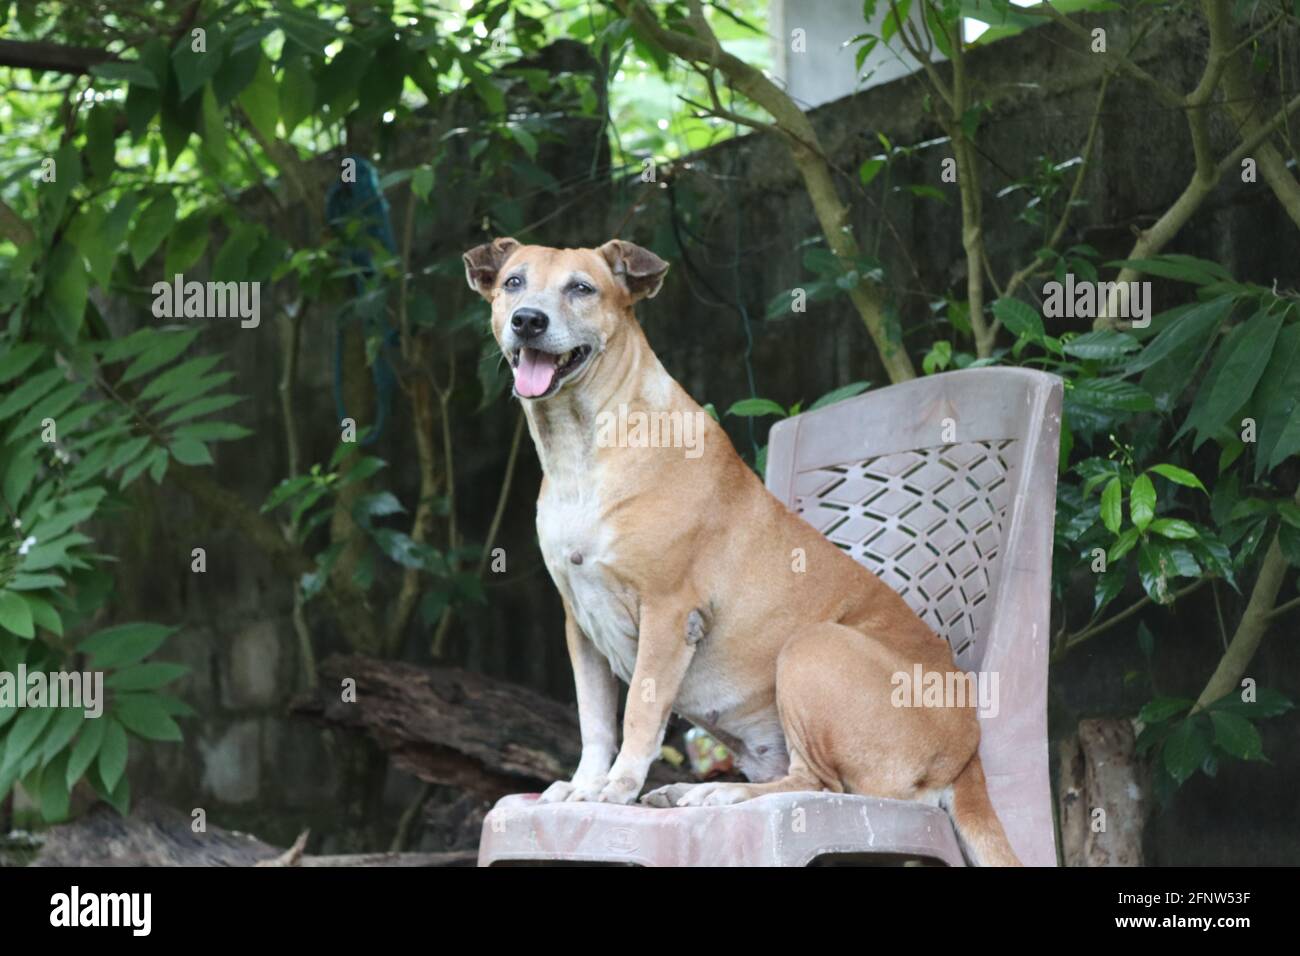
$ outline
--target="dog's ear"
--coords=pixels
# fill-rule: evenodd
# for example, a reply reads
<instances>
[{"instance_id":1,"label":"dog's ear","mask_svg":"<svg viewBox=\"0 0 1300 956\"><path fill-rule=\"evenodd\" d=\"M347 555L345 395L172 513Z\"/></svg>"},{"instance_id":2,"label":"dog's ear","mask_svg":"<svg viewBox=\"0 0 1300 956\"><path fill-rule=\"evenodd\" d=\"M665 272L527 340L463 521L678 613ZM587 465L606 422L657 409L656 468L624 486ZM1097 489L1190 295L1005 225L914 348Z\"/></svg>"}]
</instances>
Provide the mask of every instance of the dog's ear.
<instances>
[{"instance_id":1,"label":"dog's ear","mask_svg":"<svg viewBox=\"0 0 1300 956\"><path fill-rule=\"evenodd\" d=\"M467 281L470 287L486 299L490 297L499 270L512 253L521 245L514 238L502 237L471 249L463 255Z\"/></svg>"},{"instance_id":2,"label":"dog's ear","mask_svg":"<svg viewBox=\"0 0 1300 956\"><path fill-rule=\"evenodd\" d=\"M629 293L633 302L643 298L653 298L661 288L669 264L650 251L630 242L615 239L606 243L597 250L606 260L616 278Z\"/></svg>"}]
</instances>

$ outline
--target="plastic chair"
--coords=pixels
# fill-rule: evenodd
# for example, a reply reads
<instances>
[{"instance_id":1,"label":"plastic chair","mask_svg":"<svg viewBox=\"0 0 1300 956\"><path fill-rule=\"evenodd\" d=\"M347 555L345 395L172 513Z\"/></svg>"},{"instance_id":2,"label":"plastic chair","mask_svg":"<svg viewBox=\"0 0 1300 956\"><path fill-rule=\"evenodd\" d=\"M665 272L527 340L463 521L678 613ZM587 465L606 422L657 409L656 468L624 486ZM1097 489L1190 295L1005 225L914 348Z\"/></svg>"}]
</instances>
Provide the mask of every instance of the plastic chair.
<instances>
[{"instance_id":1,"label":"plastic chair","mask_svg":"<svg viewBox=\"0 0 1300 956\"><path fill-rule=\"evenodd\" d=\"M960 668L999 676L997 713L981 713L980 753L991 799L1015 851L1025 865L1055 866L1056 856L1048 765L1046 710L1051 560L1062 387L1056 377L1023 369L984 368L930 376L876 391L780 422L771 431L766 484L777 497L898 591L915 611L949 643ZM539 805L536 794L504 797L486 817L478 857L481 866L517 861L577 861L647 865L806 865L842 857L903 856L964 865L948 813L931 805L852 795L808 792L769 795L731 806L665 809L583 803Z\"/></svg>"}]
</instances>

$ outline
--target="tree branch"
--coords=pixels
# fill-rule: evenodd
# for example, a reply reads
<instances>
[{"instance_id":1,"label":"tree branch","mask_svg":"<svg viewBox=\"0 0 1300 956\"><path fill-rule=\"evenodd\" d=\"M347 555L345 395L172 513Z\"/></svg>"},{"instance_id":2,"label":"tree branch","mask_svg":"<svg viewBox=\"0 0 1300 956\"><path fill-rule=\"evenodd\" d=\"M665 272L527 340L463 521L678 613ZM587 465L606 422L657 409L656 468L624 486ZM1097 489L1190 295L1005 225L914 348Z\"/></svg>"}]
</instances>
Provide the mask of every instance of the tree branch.
<instances>
[{"instance_id":1,"label":"tree branch","mask_svg":"<svg viewBox=\"0 0 1300 956\"><path fill-rule=\"evenodd\" d=\"M670 53L687 62L718 69L730 82L732 88L772 115L776 127L793 142L788 143L790 152L804 183L830 250L842 261L855 261L861 253L852 231L848 211L837 192L831 171L811 122L788 95L760 71L722 49L696 2L690 22L698 36L665 28L642 0L614 0L615 5L645 36ZM897 382L916 377L914 369L897 333L886 316L884 290L874 283L862 282L848 292L874 344L891 381Z\"/></svg>"}]
</instances>

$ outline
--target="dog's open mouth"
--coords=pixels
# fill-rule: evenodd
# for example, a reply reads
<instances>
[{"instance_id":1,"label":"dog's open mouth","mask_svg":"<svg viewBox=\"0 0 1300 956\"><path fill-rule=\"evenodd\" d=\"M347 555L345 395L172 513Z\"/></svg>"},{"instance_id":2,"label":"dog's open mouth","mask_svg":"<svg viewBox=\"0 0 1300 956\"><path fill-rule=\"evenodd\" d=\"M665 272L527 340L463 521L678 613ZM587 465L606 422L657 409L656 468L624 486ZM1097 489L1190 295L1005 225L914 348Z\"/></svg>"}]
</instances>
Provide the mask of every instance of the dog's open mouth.
<instances>
[{"instance_id":1,"label":"dog's open mouth","mask_svg":"<svg viewBox=\"0 0 1300 956\"><path fill-rule=\"evenodd\" d=\"M537 398L546 396L557 389L563 379L577 371L591 355L591 346L581 345L562 354L557 354L526 347L515 352L511 357L516 393L522 398Z\"/></svg>"}]
</instances>

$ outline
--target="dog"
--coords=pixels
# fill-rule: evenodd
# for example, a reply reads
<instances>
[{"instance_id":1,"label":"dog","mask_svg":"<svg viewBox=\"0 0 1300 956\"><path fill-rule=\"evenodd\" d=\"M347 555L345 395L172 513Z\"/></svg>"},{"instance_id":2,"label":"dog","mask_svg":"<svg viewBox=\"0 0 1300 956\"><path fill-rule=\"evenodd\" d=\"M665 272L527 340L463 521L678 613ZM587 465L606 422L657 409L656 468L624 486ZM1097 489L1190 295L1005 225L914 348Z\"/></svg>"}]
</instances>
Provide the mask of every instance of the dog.
<instances>
[{"instance_id":1,"label":"dog","mask_svg":"<svg viewBox=\"0 0 1300 956\"><path fill-rule=\"evenodd\" d=\"M566 641L574 672L583 750L572 779L551 784L540 800L633 803L661 746L670 712L678 713L729 746L746 781L671 784L641 798L649 806L719 806L786 791L829 791L926 802L947 808L968 858L981 865L1020 865L989 799L978 751L980 727L973 706L897 707L891 700L893 674L957 672L950 649L893 590L778 501L736 452L722 428L665 372L634 315L634 304L657 295L669 266L658 255L627 241L612 240L597 248L557 249L500 238L464 253L467 284L491 304L492 332L512 372L543 473L536 518L541 553L564 604ZM664 442L608 441L610 415L628 422L636 415L698 424L696 455ZM628 685L620 745L617 733L619 678Z\"/></svg>"}]
</instances>

